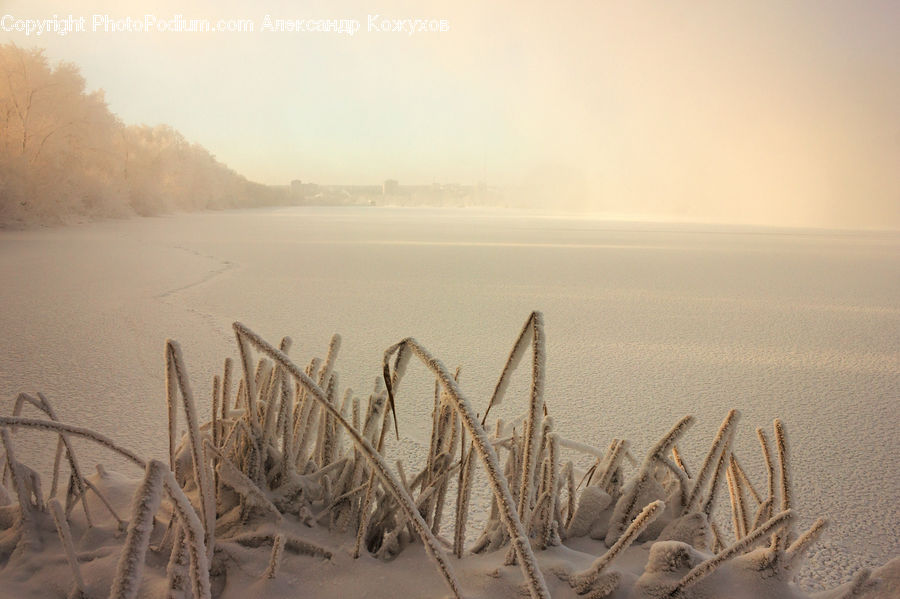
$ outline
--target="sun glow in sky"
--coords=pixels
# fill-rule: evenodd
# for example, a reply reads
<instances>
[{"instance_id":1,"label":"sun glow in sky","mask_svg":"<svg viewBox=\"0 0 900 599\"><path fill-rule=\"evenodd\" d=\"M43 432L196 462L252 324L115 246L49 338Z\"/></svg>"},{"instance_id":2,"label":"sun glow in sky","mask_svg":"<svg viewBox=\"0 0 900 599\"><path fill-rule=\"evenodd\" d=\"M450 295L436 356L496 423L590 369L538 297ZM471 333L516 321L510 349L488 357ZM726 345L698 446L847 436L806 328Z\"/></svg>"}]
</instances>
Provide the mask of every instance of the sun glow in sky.
<instances>
[{"instance_id":1,"label":"sun glow in sky","mask_svg":"<svg viewBox=\"0 0 900 599\"><path fill-rule=\"evenodd\" d=\"M127 123L168 123L250 179L280 185L296 178L324 183L378 183L389 177L408 183L485 181L541 195L550 207L742 222L900 228L900 8L894 0L763 2L546 2L434 3L379 0L336 2L243 2L215 0L147 2L16 0L0 3L0 15L20 19L85 18L88 31L65 35L0 31L0 42L43 47L51 61L66 60L79 65L90 89L104 89L110 108ZM92 30L94 14L123 19L240 19L252 22L253 32L105 32ZM353 19L361 25L357 33L264 31L267 14L273 20ZM393 19L445 20L449 30L418 32L369 30L370 15L376 24Z\"/></svg>"}]
</instances>

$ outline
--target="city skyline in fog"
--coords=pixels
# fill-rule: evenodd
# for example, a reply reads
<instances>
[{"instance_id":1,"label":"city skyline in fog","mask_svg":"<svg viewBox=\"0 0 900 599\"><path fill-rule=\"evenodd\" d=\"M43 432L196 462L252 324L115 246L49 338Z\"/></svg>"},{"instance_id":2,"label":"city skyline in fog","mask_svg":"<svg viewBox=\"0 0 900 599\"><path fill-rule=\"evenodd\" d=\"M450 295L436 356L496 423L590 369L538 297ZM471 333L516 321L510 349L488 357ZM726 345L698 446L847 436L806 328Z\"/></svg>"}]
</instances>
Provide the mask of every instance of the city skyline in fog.
<instances>
[{"instance_id":1,"label":"city skyline in fog","mask_svg":"<svg viewBox=\"0 0 900 599\"><path fill-rule=\"evenodd\" d=\"M79 66L89 89L103 89L109 108L127 123L169 124L249 179L282 186L292 180L369 185L390 178L409 184L486 182L513 189L546 207L609 213L770 224L900 228L900 112L900 13L890 0L863 3L804 1L774 5L698 5L691 3L598 3L570 8L519 2L463 7L404 2L286 3L196 2L187 7L172 1L118 3L102 0L86 5L47 0L3 4L0 42L45 48L50 62L71 61ZM252 32L95 31L94 15L124 18L233 20L252 23ZM15 23L64 18L85 18L88 31L26 36ZM271 31L277 20L359 22L360 31ZM401 22L422 18L426 30L409 32Z\"/></svg>"}]
</instances>

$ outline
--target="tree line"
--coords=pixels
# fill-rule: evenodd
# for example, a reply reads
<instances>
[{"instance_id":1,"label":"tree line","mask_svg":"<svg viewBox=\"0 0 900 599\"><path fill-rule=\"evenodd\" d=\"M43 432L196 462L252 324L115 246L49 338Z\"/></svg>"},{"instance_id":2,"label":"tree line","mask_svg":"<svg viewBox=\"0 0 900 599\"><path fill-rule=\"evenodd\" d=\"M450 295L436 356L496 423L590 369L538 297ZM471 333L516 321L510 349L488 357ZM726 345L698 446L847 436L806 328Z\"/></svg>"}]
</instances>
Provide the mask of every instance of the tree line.
<instances>
[{"instance_id":1,"label":"tree line","mask_svg":"<svg viewBox=\"0 0 900 599\"><path fill-rule=\"evenodd\" d=\"M287 190L254 183L224 165L202 146L188 141L169 125L126 125L108 109L102 90L88 92L77 65L65 62L51 66L42 49L25 49L12 44L0 45L0 226L25 226L35 224L55 224L91 219L276 204L288 201Z\"/></svg>"}]
</instances>

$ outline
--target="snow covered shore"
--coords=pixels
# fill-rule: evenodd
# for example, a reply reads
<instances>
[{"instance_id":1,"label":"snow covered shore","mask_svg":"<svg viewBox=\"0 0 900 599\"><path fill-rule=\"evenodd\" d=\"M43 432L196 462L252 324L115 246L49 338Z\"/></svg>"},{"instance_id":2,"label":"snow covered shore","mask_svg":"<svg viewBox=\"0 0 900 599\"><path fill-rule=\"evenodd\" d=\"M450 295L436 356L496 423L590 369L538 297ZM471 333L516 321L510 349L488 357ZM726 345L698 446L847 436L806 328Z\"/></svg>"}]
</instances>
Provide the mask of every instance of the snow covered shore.
<instances>
[{"instance_id":1,"label":"snow covered shore","mask_svg":"<svg viewBox=\"0 0 900 599\"><path fill-rule=\"evenodd\" d=\"M11 415L0 417L6 467L0 511L0 592L12 597L276 597L442 597L448 595L478 597L751 598L800 599L888 598L900 593L900 562L896 559L874 572L864 570L839 588L811 595L792 582L804 557L828 526L823 519L804 530L796 526L788 432L778 419L770 431L756 430L767 479L750 481L732 445L740 414L730 410L702 459L693 462L677 449L692 423L690 415L677 421L644 456L633 456L625 439L612 439L606 448L573 443L553 423L554 403L544 399L546 346L541 313L532 313L519 334L484 414L478 415L451 372L414 339L406 338L384 352L383 376L366 399L340 389L335 367L341 339L335 335L326 355L300 366L289 358L290 338L271 344L237 322L234 326L240 358L227 360L212 384L210 422L200 423L197 407L205 383L191 380L178 343L168 342L166 352L170 452L168 463L142 458L113 440L72 423L60 424L46 397L21 394ZM399 434L394 406L403 400L402 382L408 368L422 365L435 377L430 446L424 463L405 463L383 452L386 437ZM46 496L39 476L16 450L15 440L38 429L54 433L57 467ZM80 465L71 441L77 438L100 444L135 464L135 478L101 469L90 475ZM531 380L522 420L489 419L491 408L502 403L510 379L524 360ZM470 505L472 480L485 480L492 492L486 509ZM593 463L585 472L561 457L563 448L591 454ZM466 530L472 512L483 509L487 517L474 533ZM716 524L719 513L728 513L729 529ZM187 435L177 435L179 419L186 420ZM39 418L21 416L23 409L39 412Z\"/></svg>"}]
</instances>

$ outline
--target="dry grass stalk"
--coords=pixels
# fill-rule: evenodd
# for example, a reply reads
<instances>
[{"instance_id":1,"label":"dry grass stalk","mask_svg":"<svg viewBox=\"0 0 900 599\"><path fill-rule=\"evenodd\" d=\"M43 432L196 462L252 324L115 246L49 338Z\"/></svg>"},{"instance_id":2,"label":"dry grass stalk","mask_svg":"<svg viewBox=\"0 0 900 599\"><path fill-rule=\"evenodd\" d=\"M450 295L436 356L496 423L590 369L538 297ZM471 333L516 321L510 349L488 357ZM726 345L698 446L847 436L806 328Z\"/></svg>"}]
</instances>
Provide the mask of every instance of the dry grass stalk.
<instances>
[{"instance_id":1,"label":"dry grass stalk","mask_svg":"<svg viewBox=\"0 0 900 599\"><path fill-rule=\"evenodd\" d=\"M828 523L824 518L819 518L807 531L796 539L786 550L784 555L784 559L788 567L792 567L799 561L812 545L818 539Z\"/></svg>"},{"instance_id":2,"label":"dry grass stalk","mask_svg":"<svg viewBox=\"0 0 900 599\"><path fill-rule=\"evenodd\" d=\"M735 470L744 489L748 491L758 506L764 502L764 500L755 488L735 455L733 453L731 457L733 459Z\"/></svg>"},{"instance_id":3,"label":"dry grass stalk","mask_svg":"<svg viewBox=\"0 0 900 599\"><path fill-rule=\"evenodd\" d=\"M647 455L636 478L630 488L626 490L616 503L606 536L606 544L612 546L625 531L629 524L644 506L638 504L646 489L651 485L655 483L654 472L655 467L662 462L667 461L666 455L674 444L693 423L693 417L685 416L674 425L655 445Z\"/></svg>"},{"instance_id":4,"label":"dry grass stalk","mask_svg":"<svg viewBox=\"0 0 900 599\"><path fill-rule=\"evenodd\" d=\"M713 472L714 465L721 464L721 455L727 451L732 430L739 416L738 410L730 410L717 432L710 449L706 456L699 472L694 480L692 488L683 512L685 514L691 513L700 510L704 499L703 489L707 480ZM716 482L712 482L708 495L712 495Z\"/></svg>"},{"instance_id":5,"label":"dry grass stalk","mask_svg":"<svg viewBox=\"0 0 900 599\"><path fill-rule=\"evenodd\" d=\"M767 499L772 499L774 502L775 492L775 478L774 467L768 442L764 430L761 428L757 428L756 432L764 459L767 477Z\"/></svg>"},{"instance_id":6,"label":"dry grass stalk","mask_svg":"<svg viewBox=\"0 0 900 599\"><path fill-rule=\"evenodd\" d=\"M70 469L70 475L82 507L88 525L93 526L91 515L85 498L88 487L79 465L76 454L73 450L66 434L60 433L54 462L53 475L50 493L50 497L56 497L60 466L61 450L64 450ZM30 403L48 416L54 423L59 421L51 404L43 394L38 392L38 400L25 393L21 393L17 396L13 412L13 416L19 416L24 402ZM70 512L75 498L71 493L67 493L66 502L66 513ZM104 503L108 505L108 501L98 492Z\"/></svg>"},{"instance_id":7,"label":"dry grass stalk","mask_svg":"<svg viewBox=\"0 0 900 599\"><path fill-rule=\"evenodd\" d=\"M190 502L177 482L174 475L171 471L165 471L163 477L163 483L172 503L174 513L178 518L184 531L189 559L189 569L194 599L211 599L211 592L209 574L209 563L204 542L205 531L201 522ZM162 464L154 460L150 463Z\"/></svg>"},{"instance_id":8,"label":"dry grass stalk","mask_svg":"<svg viewBox=\"0 0 900 599\"><path fill-rule=\"evenodd\" d=\"M726 480L729 493L732 519L732 525L735 539L739 540L746 534L742 522L742 516L739 501L739 492L736 486L732 469L729 467L726 471Z\"/></svg>"},{"instance_id":9,"label":"dry grass stalk","mask_svg":"<svg viewBox=\"0 0 900 599\"><path fill-rule=\"evenodd\" d=\"M56 499L52 497L48 504L66 556L67 561L71 569L76 589L82 596L86 596L86 589L79 565L67 519L63 509Z\"/></svg>"},{"instance_id":10,"label":"dry grass stalk","mask_svg":"<svg viewBox=\"0 0 900 599\"><path fill-rule=\"evenodd\" d=\"M6 465L19 503L18 525L24 542L29 549L35 551L40 550L41 543L30 495L26 487L23 469L15 457L15 451L8 427L2 427L0 431L0 437L5 450Z\"/></svg>"},{"instance_id":11,"label":"dry grass stalk","mask_svg":"<svg viewBox=\"0 0 900 599\"><path fill-rule=\"evenodd\" d=\"M615 473L618 470L628 448L628 442L624 440L618 440L610 451L607 465L598 480L595 484L612 496L614 492L612 487Z\"/></svg>"},{"instance_id":12,"label":"dry grass stalk","mask_svg":"<svg viewBox=\"0 0 900 599\"><path fill-rule=\"evenodd\" d=\"M702 511L708 516L712 514L715 504L719 482L727 468L726 464L728 463L735 433L735 429L731 428L726 434L726 437L710 482L709 488L705 502L702 507Z\"/></svg>"},{"instance_id":13,"label":"dry grass stalk","mask_svg":"<svg viewBox=\"0 0 900 599\"><path fill-rule=\"evenodd\" d=\"M575 512L576 503L575 498L574 465L572 461L567 461L564 467L563 476L566 482L567 494L567 506L565 523L561 530L566 530L570 524Z\"/></svg>"},{"instance_id":14,"label":"dry grass stalk","mask_svg":"<svg viewBox=\"0 0 900 599\"><path fill-rule=\"evenodd\" d=\"M221 419L226 420L230 418L229 409L231 402L232 372L233 362L230 357L225 359L223 368L222 385L221 389L222 393L220 405L221 413Z\"/></svg>"},{"instance_id":15,"label":"dry grass stalk","mask_svg":"<svg viewBox=\"0 0 900 599\"><path fill-rule=\"evenodd\" d=\"M271 555L268 566L263 576L268 579L273 579L276 577L281 564L285 543L285 539L284 535L279 534L274 537Z\"/></svg>"},{"instance_id":16,"label":"dry grass stalk","mask_svg":"<svg viewBox=\"0 0 900 599\"><path fill-rule=\"evenodd\" d=\"M524 520L528 518L539 454L537 446L539 435L538 420L542 415L544 408L543 392L544 388L545 353L546 349L543 328L543 315L539 312L533 312L531 317L533 338L532 343L533 354L532 367L532 381L529 408L524 434L523 465L519 494L519 502L518 509L519 517Z\"/></svg>"},{"instance_id":17,"label":"dry grass stalk","mask_svg":"<svg viewBox=\"0 0 900 599\"><path fill-rule=\"evenodd\" d=\"M626 549L627 549L646 527L657 518L665 507L665 503L659 500L645 506L642 510L628 526L624 532L608 551L594 561L589 568L581 572L571 575L569 579L570 585L580 594L584 594L589 591L600 575L611 562Z\"/></svg>"},{"instance_id":18,"label":"dry grass stalk","mask_svg":"<svg viewBox=\"0 0 900 599\"><path fill-rule=\"evenodd\" d=\"M208 466L203 457L203 445L200 437L198 417L180 346L176 341L167 340L166 345L167 367L167 404L169 408L169 429L171 434L177 418L175 405L177 401L174 392L175 388L180 393L188 426L189 440L195 480L200 493L201 517L205 532L204 543L208 552L207 559L211 559L214 548L216 507L214 492L210 485ZM177 386L170 383L173 378L177 380ZM170 449L175 441L170 438Z\"/></svg>"},{"instance_id":19,"label":"dry grass stalk","mask_svg":"<svg viewBox=\"0 0 900 599\"><path fill-rule=\"evenodd\" d=\"M780 479L781 507L782 511L791 509L792 503L792 496L791 481L789 477L788 462L788 445L782 422L776 418L773 424L775 433ZM783 533L776 534L773 539L773 544L780 549L785 549L790 542L790 530L784 530Z\"/></svg>"},{"instance_id":20,"label":"dry grass stalk","mask_svg":"<svg viewBox=\"0 0 900 599\"><path fill-rule=\"evenodd\" d=\"M136 599L145 563L146 552L149 546L150 536L153 531L156 513L159 509L162 498L163 482L164 476L168 469L160 462L151 459L146 468L144 478L133 496L132 513L125 544L122 550L109 599Z\"/></svg>"},{"instance_id":21,"label":"dry grass stalk","mask_svg":"<svg viewBox=\"0 0 900 599\"><path fill-rule=\"evenodd\" d=\"M483 462L494 494L497 499L501 519L509 533L531 594L535 598L549 596L544 580L527 539L526 532L519 516L513 508L513 500L505 479L501 474L499 462L486 433L475 415L474 411L445 366L412 338L408 338L397 345L405 345L440 379L443 387L452 401ZM543 365L543 357L534 363ZM543 372L538 377L542 382ZM533 394L533 407L535 403L535 394ZM535 347L543 347L539 343ZM536 349L535 353L543 353Z\"/></svg>"},{"instance_id":22,"label":"dry grass stalk","mask_svg":"<svg viewBox=\"0 0 900 599\"><path fill-rule=\"evenodd\" d=\"M255 482L245 475L242 471L207 440L203 447L212 452L219 460L217 471L222 482L230 487L244 499L255 505L266 509L275 515L279 521L283 518L282 514Z\"/></svg>"},{"instance_id":23,"label":"dry grass stalk","mask_svg":"<svg viewBox=\"0 0 900 599\"><path fill-rule=\"evenodd\" d=\"M174 541L166 569L167 577L167 592L166 599L180 599L185 598L189 581L188 565L189 560L185 540L184 527L173 518L170 522L170 531L174 525L175 534Z\"/></svg>"},{"instance_id":24,"label":"dry grass stalk","mask_svg":"<svg viewBox=\"0 0 900 599\"><path fill-rule=\"evenodd\" d=\"M460 471L457 489L457 500L454 531L454 555L458 558L463 558L466 524L468 517L471 484L474 473L473 448L470 443L467 449L465 428L463 428L460 457L463 466Z\"/></svg>"},{"instance_id":25,"label":"dry grass stalk","mask_svg":"<svg viewBox=\"0 0 900 599\"><path fill-rule=\"evenodd\" d=\"M413 501L391 473L378 452L341 416L339 411L329 403L323 390L282 353L240 323L235 323L234 327L238 338L245 339L259 350L284 367L309 393L326 411L330 412L347 431L352 439L369 461L370 465L391 493L398 501L406 516L412 520L424 542L429 554L434 558L448 585L455 596L461 596L459 585L440 546L419 514Z\"/></svg>"},{"instance_id":26,"label":"dry grass stalk","mask_svg":"<svg viewBox=\"0 0 900 599\"><path fill-rule=\"evenodd\" d=\"M678 598L685 589L695 584L712 573L724 562L745 551L755 543L768 534L790 524L795 517L793 511L786 511L780 513L766 522L750 534L721 551L711 558L699 564L690 570L672 589L667 596L673 599Z\"/></svg>"},{"instance_id":27,"label":"dry grass stalk","mask_svg":"<svg viewBox=\"0 0 900 599\"><path fill-rule=\"evenodd\" d=\"M546 491L550 496L543 534L543 547L560 544L559 533L561 520L558 516L559 492L559 471L558 467L559 453L557 435L552 432L552 419L548 416L545 421L549 421L547 430L548 448L547 456L548 466L548 483Z\"/></svg>"},{"instance_id":28,"label":"dry grass stalk","mask_svg":"<svg viewBox=\"0 0 900 599\"><path fill-rule=\"evenodd\" d=\"M675 462L682 471L690 478L690 472L687 467L678 449L677 445L673 445L672 450L672 456Z\"/></svg>"}]
</instances>

